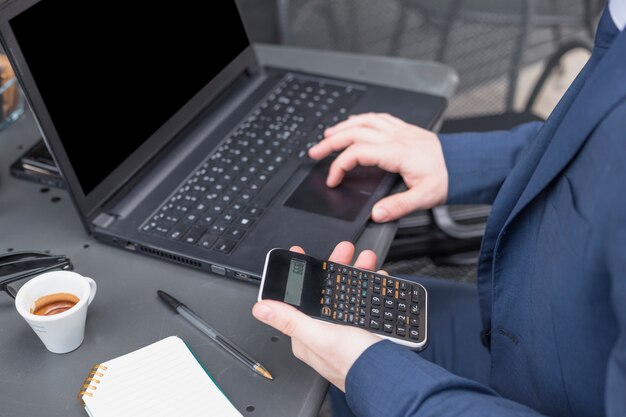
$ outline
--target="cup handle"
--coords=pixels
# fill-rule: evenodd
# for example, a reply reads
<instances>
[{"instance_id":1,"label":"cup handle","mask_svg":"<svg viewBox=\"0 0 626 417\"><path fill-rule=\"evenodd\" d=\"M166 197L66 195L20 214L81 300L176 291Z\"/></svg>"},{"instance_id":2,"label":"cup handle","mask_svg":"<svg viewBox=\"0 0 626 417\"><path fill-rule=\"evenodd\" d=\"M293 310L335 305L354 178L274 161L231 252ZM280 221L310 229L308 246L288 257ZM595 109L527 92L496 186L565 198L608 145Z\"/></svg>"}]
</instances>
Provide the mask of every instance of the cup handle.
<instances>
[{"instance_id":1,"label":"cup handle","mask_svg":"<svg viewBox=\"0 0 626 417\"><path fill-rule=\"evenodd\" d=\"M97 289L97 285L95 281L91 278L87 277L84 277L84 278L88 283L90 287L90 294L88 302L88 305L90 305L94 298L96 294Z\"/></svg>"}]
</instances>

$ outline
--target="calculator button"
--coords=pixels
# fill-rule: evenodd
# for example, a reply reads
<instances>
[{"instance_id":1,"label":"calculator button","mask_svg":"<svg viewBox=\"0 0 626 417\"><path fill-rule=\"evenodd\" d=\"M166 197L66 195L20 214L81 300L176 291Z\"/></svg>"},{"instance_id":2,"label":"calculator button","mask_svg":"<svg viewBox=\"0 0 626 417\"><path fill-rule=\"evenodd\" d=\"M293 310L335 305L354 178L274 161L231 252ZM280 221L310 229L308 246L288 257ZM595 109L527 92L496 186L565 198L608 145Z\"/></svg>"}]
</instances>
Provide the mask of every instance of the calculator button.
<instances>
[{"instance_id":1,"label":"calculator button","mask_svg":"<svg viewBox=\"0 0 626 417\"><path fill-rule=\"evenodd\" d=\"M381 304L381 298L378 296L372 296L371 300L373 305L377 305L377 306Z\"/></svg>"},{"instance_id":2,"label":"calculator button","mask_svg":"<svg viewBox=\"0 0 626 417\"><path fill-rule=\"evenodd\" d=\"M419 306L416 304L412 304L410 308L410 311L412 315L418 315L419 313Z\"/></svg>"},{"instance_id":3,"label":"calculator button","mask_svg":"<svg viewBox=\"0 0 626 417\"><path fill-rule=\"evenodd\" d=\"M347 283L347 277L345 276L341 276L340 281L340 283L345 284Z\"/></svg>"},{"instance_id":4,"label":"calculator button","mask_svg":"<svg viewBox=\"0 0 626 417\"><path fill-rule=\"evenodd\" d=\"M341 284L339 287L339 291L343 293L347 292L346 291L346 286L345 284Z\"/></svg>"},{"instance_id":5,"label":"calculator button","mask_svg":"<svg viewBox=\"0 0 626 417\"><path fill-rule=\"evenodd\" d=\"M411 339L419 339L419 332L417 328L411 327L409 331L409 335Z\"/></svg>"},{"instance_id":6,"label":"calculator button","mask_svg":"<svg viewBox=\"0 0 626 417\"><path fill-rule=\"evenodd\" d=\"M407 316L404 314L398 314L397 317L397 322L399 325L403 325L407 323Z\"/></svg>"},{"instance_id":7,"label":"calculator button","mask_svg":"<svg viewBox=\"0 0 626 417\"><path fill-rule=\"evenodd\" d=\"M406 291L400 290L398 292L398 298L401 300L405 300L407 295Z\"/></svg>"},{"instance_id":8,"label":"calculator button","mask_svg":"<svg viewBox=\"0 0 626 417\"><path fill-rule=\"evenodd\" d=\"M414 327L418 327L419 325L419 319L415 318L410 318L410 325Z\"/></svg>"},{"instance_id":9,"label":"calculator button","mask_svg":"<svg viewBox=\"0 0 626 417\"><path fill-rule=\"evenodd\" d=\"M331 311L330 307L326 306L325 305L322 309L322 315L326 317L330 317L331 315Z\"/></svg>"},{"instance_id":10,"label":"calculator button","mask_svg":"<svg viewBox=\"0 0 626 417\"><path fill-rule=\"evenodd\" d=\"M396 334L401 337L405 337L406 335L406 328L403 326L398 325L397 329L396 330Z\"/></svg>"},{"instance_id":11,"label":"calculator button","mask_svg":"<svg viewBox=\"0 0 626 417\"><path fill-rule=\"evenodd\" d=\"M354 278L352 278L350 284L350 285L354 287L358 286L358 279Z\"/></svg>"},{"instance_id":12,"label":"calculator button","mask_svg":"<svg viewBox=\"0 0 626 417\"><path fill-rule=\"evenodd\" d=\"M337 307L338 310L341 311L345 310L346 308L346 304L344 303L339 303Z\"/></svg>"},{"instance_id":13,"label":"calculator button","mask_svg":"<svg viewBox=\"0 0 626 417\"><path fill-rule=\"evenodd\" d=\"M358 308L353 305L350 305L348 309L348 312L351 313L358 313L357 309Z\"/></svg>"},{"instance_id":14,"label":"calculator button","mask_svg":"<svg viewBox=\"0 0 626 417\"><path fill-rule=\"evenodd\" d=\"M389 278L387 278L386 282L386 286L389 287L394 287L395 285L395 281L396 283L395 279Z\"/></svg>"},{"instance_id":15,"label":"calculator button","mask_svg":"<svg viewBox=\"0 0 626 417\"><path fill-rule=\"evenodd\" d=\"M411 292L411 300L414 302L418 302L419 300L419 290L416 286Z\"/></svg>"},{"instance_id":16,"label":"calculator button","mask_svg":"<svg viewBox=\"0 0 626 417\"><path fill-rule=\"evenodd\" d=\"M392 333L393 329L393 324L390 322L385 322L383 326L384 332L388 333Z\"/></svg>"},{"instance_id":17,"label":"calculator button","mask_svg":"<svg viewBox=\"0 0 626 417\"><path fill-rule=\"evenodd\" d=\"M362 327L365 327L366 323L366 321L365 317L360 317L358 321L358 325Z\"/></svg>"},{"instance_id":18,"label":"calculator button","mask_svg":"<svg viewBox=\"0 0 626 417\"><path fill-rule=\"evenodd\" d=\"M351 313L349 314L348 315L347 321L351 323L355 322L354 321L354 316L355 318L354 314Z\"/></svg>"},{"instance_id":19,"label":"calculator button","mask_svg":"<svg viewBox=\"0 0 626 417\"><path fill-rule=\"evenodd\" d=\"M407 311L407 304L403 302L398 302L397 307L398 311L404 312Z\"/></svg>"},{"instance_id":20,"label":"calculator button","mask_svg":"<svg viewBox=\"0 0 626 417\"><path fill-rule=\"evenodd\" d=\"M349 299L349 303L353 305L356 304L357 300L355 296L351 296Z\"/></svg>"},{"instance_id":21,"label":"calculator button","mask_svg":"<svg viewBox=\"0 0 626 417\"><path fill-rule=\"evenodd\" d=\"M384 314L384 319L387 320L393 320L394 316L394 314L390 311L385 311Z\"/></svg>"},{"instance_id":22,"label":"calculator button","mask_svg":"<svg viewBox=\"0 0 626 417\"><path fill-rule=\"evenodd\" d=\"M361 301L361 307L365 307L367 303L367 300L364 298L362 298Z\"/></svg>"},{"instance_id":23,"label":"calculator button","mask_svg":"<svg viewBox=\"0 0 626 417\"><path fill-rule=\"evenodd\" d=\"M381 282L381 277L379 276L375 276L374 279L374 284L379 284L380 286Z\"/></svg>"},{"instance_id":24,"label":"calculator button","mask_svg":"<svg viewBox=\"0 0 626 417\"><path fill-rule=\"evenodd\" d=\"M406 291L407 289L407 284L404 282L399 282L399 290L401 290Z\"/></svg>"},{"instance_id":25,"label":"calculator button","mask_svg":"<svg viewBox=\"0 0 626 417\"><path fill-rule=\"evenodd\" d=\"M335 270L335 265L333 263L329 263L328 265L328 269L330 272L334 272Z\"/></svg>"},{"instance_id":26,"label":"calculator button","mask_svg":"<svg viewBox=\"0 0 626 417\"><path fill-rule=\"evenodd\" d=\"M370 322L370 328L374 329L375 330L379 330L380 328L380 321L378 320L371 319Z\"/></svg>"},{"instance_id":27,"label":"calculator button","mask_svg":"<svg viewBox=\"0 0 626 417\"><path fill-rule=\"evenodd\" d=\"M387 299L389 298L385 299L385 308L392 309L394 308L394 305L395 303L393 299Z\"/></svg>"},{"instance_id":28,"label":"calculator button","mask_svg":"<svg viewBox=\"0 0 626 417\"><path fill-rule=\"evenodd\" d=\"M344 312L342 311L341 311L337 312L336 320L337 319L339 321L343 321L344 319Z\"/></svg>"},{"instance_id":29,"label":"calculator button","mask_svg":"<svg viewBox=\"0 0 626 417\"><path fill-rule=\"evenodd\" d=\"M376 294L380 294L381 292L381 286L379 285L374 285L373 288L373 292Z\"/></svg>"},{"instance_id":30,"label":"calculator button","mask_svg":"<svg viewBox=\"0 0 626 417\"><path fill-rule=\"evenodd\" d=\"M370 313L371 316L376 318L380 317L380 308L378 307L372 307Z\"/></svg>"},{"instance_id":31,"label":"calculator button","mask_svg":"<svg viewBox=\"0 0 626 417\"><path fill-rule=\"evenodd\" d=\"M328 306L329 305L331 304L331 300L330 295L329 297L328 295L324 297L324 299L323 303Z\"/></svg>"},{"instance_id":32,"label":"calculator button","mask_svg":"<svg viewBox=\"0 0 626 417\"><path fill-rule=\"evenodd\" d=\"M355 296L359 293L358 292L357 288L350 288L349 293L351 295Z\"/></svg>"},{"instance_id":33,"label":"calculator button","mask_svg":"<svg viewBox=\"0 0 626 417\"><path fill-rule=\"evenodd\" d=\"M368 285L367 281L366 280L362 280L361 288L366 289Z\"/></svg>"},{"instance_id":34,"label":"calculator button","mask_svg":"<svg viewBox=\"0 0 626 417\"><path fill-rule=\"evenodd\" d=\"M342 301L346 301L347 297L346 294L343 293L339 294L338 299L338 300L344 302Z\"/></svg>"},{"instance_id":35,"label":"calculator button","mask_svg":"<svg viewBox=\"0 0 626 417\"><path fill-rule=\"evenodd\" d=\"M348 269L344 267L344 268L341 269L341 274L343 275L347 275L348 273Z\"/></svg>"}]
</instances>

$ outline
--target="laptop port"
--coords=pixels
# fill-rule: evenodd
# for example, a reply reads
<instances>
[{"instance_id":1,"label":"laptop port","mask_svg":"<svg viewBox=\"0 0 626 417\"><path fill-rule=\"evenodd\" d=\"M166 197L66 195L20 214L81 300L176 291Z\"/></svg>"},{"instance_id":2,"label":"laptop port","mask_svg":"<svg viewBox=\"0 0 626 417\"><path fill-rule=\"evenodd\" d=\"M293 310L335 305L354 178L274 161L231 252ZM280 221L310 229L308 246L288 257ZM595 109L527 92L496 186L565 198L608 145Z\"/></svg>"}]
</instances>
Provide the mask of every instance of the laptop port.
<instances>
[{"instance_id":1,"label":"laptop port","mask_svg":"<svg viewBox=\"0 0 626 417\"><path fill-rule=\"evenodd\" d=\"M239 279L246 280L248 279L248 275L243 273L238 272L234 272L234 276Z\"/></svg>"},{"instance_id":2,"label":"laptop port","mask_svg":"<svg viewBox=\"0 0 626 417\"><path fill-rule=\"evenodd\" d=\"M137 245L134 243L130 242L126 242L125 248L128 250L135 251L137 250Z\"/></svg>"}]
</instances>

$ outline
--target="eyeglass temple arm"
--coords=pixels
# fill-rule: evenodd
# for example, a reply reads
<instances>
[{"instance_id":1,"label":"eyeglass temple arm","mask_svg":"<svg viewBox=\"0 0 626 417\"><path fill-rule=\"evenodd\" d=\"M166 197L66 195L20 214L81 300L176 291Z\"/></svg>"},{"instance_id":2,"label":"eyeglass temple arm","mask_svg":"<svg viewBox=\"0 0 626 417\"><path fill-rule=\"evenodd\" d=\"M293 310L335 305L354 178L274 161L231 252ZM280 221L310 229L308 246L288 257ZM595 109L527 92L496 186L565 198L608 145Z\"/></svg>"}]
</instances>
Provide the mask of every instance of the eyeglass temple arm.
<instances>
[{"instance_id":1,"label":"eyeglass temple arm","mask_svg":"<svg viewBox=\"0 0 626 417\"><path fill-rule=\"evenodd\" d=\"M7 285L11 283L28 277L59 268L66 270L74 268L69 258L65 258L64 262L61 262L36 269L33 269L27 272L22 273L0 281L0 291L6 291Z\"/></svg>"}]
</instances>

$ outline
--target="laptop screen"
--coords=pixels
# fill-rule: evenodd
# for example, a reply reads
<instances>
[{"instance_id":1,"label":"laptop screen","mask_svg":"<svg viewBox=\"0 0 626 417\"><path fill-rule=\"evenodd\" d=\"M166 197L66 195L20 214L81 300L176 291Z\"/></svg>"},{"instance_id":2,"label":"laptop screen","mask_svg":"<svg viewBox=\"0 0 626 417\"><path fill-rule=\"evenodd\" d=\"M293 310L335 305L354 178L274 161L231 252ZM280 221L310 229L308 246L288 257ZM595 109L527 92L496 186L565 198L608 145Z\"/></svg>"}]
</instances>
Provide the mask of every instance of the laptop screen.
<instances>
[{"instance_id":1,"label":"laptop screen","mask_svg":"<svg viewBox=\"0 0 626 417\"><path fill-rule=\"evenodd\" d=\"M109 2L43 0L11 19L10 25L71 163L84 194L88 194L124 161L250 44L234 1L209 1L179 0L173 3L145 2Z\"/></svg>"}]
</instances>

